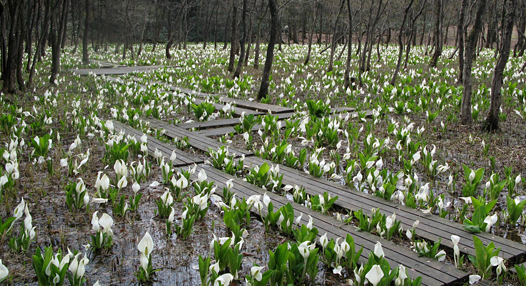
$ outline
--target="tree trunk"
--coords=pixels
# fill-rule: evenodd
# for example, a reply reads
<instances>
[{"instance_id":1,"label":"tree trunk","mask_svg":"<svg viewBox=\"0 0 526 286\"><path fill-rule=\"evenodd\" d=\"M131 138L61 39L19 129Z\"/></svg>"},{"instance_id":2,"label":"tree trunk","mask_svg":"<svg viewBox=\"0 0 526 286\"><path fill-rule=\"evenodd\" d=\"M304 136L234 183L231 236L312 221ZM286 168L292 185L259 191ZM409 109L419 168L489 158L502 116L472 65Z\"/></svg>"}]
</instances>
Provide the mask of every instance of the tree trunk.
<instances>
[{"instance_id":1,"label":"tree trunk","mask_svg":"<svg viewBox=\"0 0 526 286\"><path fill-rule=\"evenodd\" d=\"M167 59L171 59L172 57L170 51L174 41L174 31L173 26L171 20L171 10L168 10L167 15L167 28L168 40L165 49L165 55Z\"/></svg>"},{"instance_id":2,"label":"tree trunk","mask_svg":"<svg viewBox=\"0 0 526 286\"><path fill-rule=\"evenodd\" d=\"M443 0L435 0L436 11L435 18L435 22L434 41L435 47L433 56L430 62L430 66L433 67L437 67L439 57L440 57L442 53L442 49L443 45L442 38L443 26L442 28L443 8Z\"/></svg>"},{"instance_id":3,"label":"tree trunk","mask_svg":"<svg viewBox=\"0 0 526 286\"><path fill-rule=\"evenodd\" d=\"M259 62L260 44L260 37L261 33L260 29L261 21L258 23L256 39L256 44L254 54L254 69L258 69L259 67Z\"/></svg>"},{"instance_id":4,"label":"tree trunk","mask_svg":"<svg viewBox=\"0 0 526 286\"><path fill-rule=\"evenodd\" d=\"M252 42L252 17L253 16L249 15L249 23L248 34L247 41L248 39L246 52L245 54L244 65L245 67L248 66L248 63L250 55L251 48Z\"/></svg>"},{"instance_id":5,"label":"tree trunk","mask_svg":"<svg viewBox=\"0 0 526 286\"><path fill-rule=\"evenodd\" d=\"M232 0L233 6L233 15L231 25L231 44L230 51L229 64L227 70L231 73L234 69L235 59L237 44L237 11L236 0Z\"/></svg>"},{"instance_id":6,"label":"tree trunk","mask_svg":"<svg viewBox=\"0 0 526 286\"><path fill-rule=\"evenodd\" d=\"M85 21L84 25L83 44L83 63L84 65L88 65L90 60L89 61L88 44L88 34L89 28L90 8L90 0L85 0Z\"/></svg>"},{"instance_id":7,"label":"tree trunk","mask_svg":"<svg viewBox=\"0 0 526 286\"><path fill-rule=\"evenodd\" d=\"M332 41L331 46L331 52L329 60L329 64L327 70L327 72L329 72L333 70L333 64L334 56L336 48L336 38L337 30L339 19L343 9L345 2L345 0L342 0L340 6L339 10L336 17L334 26L333 31Z\"/></svg>"},{"instance_id":8,"label":"tree trunk","mask_svg":"<svg viewBox=\"0 0 526 286\"><path fill-rule=\"evenodd\" d=\"M269 0L269 8L271 16L271 23L270 36L267 51L266 57L265 64L262 77L261 84L258 94L258 100L260 101L265 97L266 97L268 93L270 74L272 67L273 60L274 54L274 48L276 40L278 33L278 12L276 0Z\"/></svg>"},{"instance_id":9,"label":"tree trunk","mask_svg":"<svg viewBox=\"0 0 526 286\"><path fill-rule=\"evenodd\" d=\"M465 61L463 73L463 85L464 85L462 102L461 105L461 113L460 115L462 124L467 125L472 123L471 108L472 86L471 80L472 78L471 74L473 58L477 43L477 39L481 31L482 27L482 16L484 12L487 0L478 0L478 4L474 26L469 35L467 39L465 53Z\"/></svg>"},{"instance_id":10,"label":"tree trunk","mask_svg":"<svg viewBox=\"0 0 526 286\"><path fill-rule=\"evenodd\" d=\"M351 7L350 0L347 0L347 5L348 15L349 25L348 46L347 56L345 68L344 79L344 87L345 89L349 88L351 83L350 80L350 64L352 56L352 41L353 25L352 12Z\"/></svg>"},{"instance_id":11,"label":"tree trunk","mask_svg":"<svg viewBox=\"0 0 526 286\"><path fill-rule=\"evenodd\" d=\"M240 40L240 53L239 58L236 69L234 73L234 78L239 78L240 74L242 70L244 61L246 48L245 49L245 44L247 36L247 25L246 21L247 7L247 0L243 0L242 17L242 32L243 32L242 36Z\"/></svg>"},{"instance_id":12,"label":"tree trunk","mask_svg":"<svg viewBox=\"0 0 526 286\"><path fill-rule=\"evenodd\" d=\"M51 29L52 58L51 74L49 82L52 84L56 84L56 80L60 68L61 46L60 48L61 42L62 30L65 24L65 15L67 12L67 0L58 0L59 2L53 7L54 11L52 12Z\"/></svg>"},{"instance_id":13,"label":"tree trunk","mask_svg":"<svg viewBox=\"0 0 526 286\"><path fill-rule=\"evenodd\" d=\"M416 38L417 34L416 27L416 22L423 11L426 5L426 0L424 0L421 7L419 11L415 16L411 18L411 30L409 39L407 41L406 51L404 65L404 69L406 69L407 68L410 51L411 47L411 43L413 43L413 45L416 45Z\"/></svg>"},{"instance_id":14,"label":"tree trunk","mask_svg":"<svg viewBox=\"0 0 526 286\"><path fill-rule=\"evenodd\" d=\"M398 36L399 50L397 64L391 80L390 84L394 86L396 82L397 77L401 67L401 65L403 53L404 48L403 37L402 37L407 17L408 14L410 9L413 4L414 0L410 0L410 2L404 11L404 14L402 24L400 28L399 34Z\"/></svg>"},{"instance_id":15,"label":"tree trunk","mask_svg":"<svg viewBox=\"0 0 526 286\"><path fill-rule=\"evenodd\" d=\"M467 7L467 0L462 0L459 17L457 30L458 38L459 60L459 70L462 71L464 70L464 44L465 46L464 39L465 28L464 26L465 18L465 14ZM461 83L463 82L463 72L459 72L458 78L458 82Z\"/></svg>"},{"instance_id":16,"label":"tree trunk","mask_svg":"<svg viewBox=\"0 0 526 286\"><path fill-rule=\"evenodd\" d=\"M312 43L313 37L315 30L315 26L317 14L317 6L315 1L314 3L314 18L312 23L311 31L308 43L308 51L304 64L305 66L308 65L310 59L312 48Z\"/></svg>"},{"instance_id":17,"label":"tree trunk","mask_svg":"<svg viewBox=\"0 0 526 286\"><path fill-rule=\"evenodd\" d=\"M509 57L511 45L511 37L512 37L517 0L507 0L504 5L507 5L505 22L503 28L503 33L501 37L500 51L493 75L491 89L491 104L489 113L487 119L486 117L485 129L489 131L498 130L499 128L499 114L501 103L501 89L503 81L503 73Z\"/></svg>"}]
</instances>

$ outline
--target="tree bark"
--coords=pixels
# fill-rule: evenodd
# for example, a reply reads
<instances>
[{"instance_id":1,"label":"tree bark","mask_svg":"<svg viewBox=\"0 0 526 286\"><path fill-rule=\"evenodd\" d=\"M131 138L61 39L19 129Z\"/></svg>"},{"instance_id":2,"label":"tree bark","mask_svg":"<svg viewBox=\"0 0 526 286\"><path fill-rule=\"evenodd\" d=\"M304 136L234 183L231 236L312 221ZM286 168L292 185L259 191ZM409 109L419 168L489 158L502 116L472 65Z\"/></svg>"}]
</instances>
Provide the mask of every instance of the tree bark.
<instances>
[{"instance_id":1,"label":"tree bark","mask_svg":"<svg viewBox=\"0 0 526 286\"><path fill-rule=\"evenodd\" d=\"M52 84L56 84L56 80L58 73L60 69L61 45L62 30L65 24L65 15L67 12L67 0L58 0L57 4L53 8L51 24L51 35L52 55L52 59L51 74L49 82Z\"/></svg>"},{"instance_id":2,"label":"tree bark","mask_svg":"<svg viewBox=\"0 0 526 286\"><path fill-rule=\"evenodd\" d=\"M236 0L232 0L233 6L233 15L231 25L231 44L230 51L229 64L227 70L231 73L234 69L235 59L237 44L237 11Z\"/></svg>"},{"instance_id":3,"label":"tree bark","mask_svg":"<svg viewBox=\"0 0 526 286\"><path fill-rule=\"evenodd\" d=\"M467 39L466 47L465 52L465 63L463 71L463 85L464 85L462 102L461 105L461 113L460 115L462 124L467 125L471 124L473 121L471 113L472 84L471 81L472 75L471 77L472 65L473 59L476 48L478 38L482 28L482 16L484 12L487 0L478 0L478 4L474 26L469 35Z\"/></svg>"},{"instance_id":4,"label":"tree bark","mask_svg":"<svg viewBox=\"0 0 526 286\"><path fill-rule=\"evenodd\" d=\"M90 8L90 0L85 0L85 20L84 24L83 45L83 63L84 65L88 65L90 60L89 61L88 44L88 34L89 28Z\"/></svg>"},{"instance_id":5,"label":"tree bark","mask_svg":"<svg viewBox=\"0 0 526 286\"><path fill-rule=\"evenodd\" d=\"M457 28L458 39L459 59L459 70L462 71L464 70L464 37L465 29L464 25L465 19L465 14L467 7L467 0L462 0L460 11L459 20ZM463 82L463 72L459 72L458 78L458 82L461 83Z\"/></svg>"},{"instance_id":6,"label":"tree bark","mask_svg":"<svg viewBox=\"0 0 526 286\"><path fill-rule=\"evenodd\" d=\"M414 2L414 0L411 0L410 2L404 11L404 14L402 24L400 28L399 34L398 36L399 50L397 64L391 80L390 84L394 86L396 82L397 77L401 67L402 58L403 54L404 47L403 38L403 33L408 14L410 9Z\"/></svg>"},{"instance_id":7,"label":"tree bark","mask_svg":"<svg viewBox=\"0 0 526 286\"><path fill-rule=\"evenodd\" d=\"M336 17L334 25L333 32L331 47L331 52L329 60L329 64L327 70L327 72L329 72L333 70L333 64L334 56L336 48L336 38L337 30L339 19L343 9L345 2L345 0L342 0L340 6L339 10Z\"/></svg>"},{"instance_id":8,"label":"tree bark","mask_svg":"<svg viewBox=\"0 0 526 286\"><path fill-rule=\"evenodd\" d=\"M345 68L344 79L344 87L345 89L349 88L351 83L350 80L350 64L352 56L352 43L353 25L352 12L351 7L350 0L347 0L347 5L348 15L349 25L348 46L347 56Z\"/></svg>"},{"instance_id":9,"label":"tree bark","mask_svg":"<svg viewBox=\"0 0 526 286\"><path fill-rule=\"evenodd\" d=\"M272 67L273 60L274 54L274 48L278 32L278 12L276 0L269 0L269 8L271 16L271 25L270 36L267 51L266 57L265 64L262 77L261 84L258 94L258 100L260 101L265 97L266 97L268 93L270 74Z\"/></svg>"},{"instance_id":10,"label":"tree bark","mask_svg":"<svg viewBox=\"0 0 526 286\"><path fill-rule=\"evenodd\" d=\"M240 74L242 70L244 61L246 48L245 49L245 44L247 36L247 26L246 22L247 6L247 0L243 0L242 17L242 29L243 33L239 43L240 43L240 53L239 58L236 69L234 73L234 78L239 78Z\"/></svg>"},{"instance_id":11,"label":"tree bark","mask_svg":"<svg viewBox=\"0 0 526 286\"><path fill-rule=\"evenodd\" d=\"M491 91L491 104L489 113L485 123L485 129L489 131L499 130L499 114L501 103L501 89L503 81L503 73L509 57L511 45L511 37L512 37L517 0L507 0L504 5L507 5L505 22L503 28L503 33L501 38L500 51L494 71L492 80Z\"/></svg>"},{"instance_id":12,"label":"tree bark","mask_svg":"<svg viewBox=\"0 0 526 286\"><path fill-rule=\"evenodd\" d=\"M314 3L314 18L312 24L311 31L308 43L308 52L304 63L305 67L309 63L312 49L312 44L313 36L315 31L317 12L317 7L316 2L312 2Z\"/></svg>"},{"instance_id":13,"label":"tree bark","mask_svg":"<svg viewBox=\"0 0 526 286\"><path fill-rule=\"evenodd\" d=\"M437 67L439 57L441 56L442 52L443 43L442 38L443 26L442 28L443 8L443 0L435 0L436 12L435 17L435 21L434 42L435 46L434 53L430 62L430 66L433 67Z\"/></svg>"}]
</instances>

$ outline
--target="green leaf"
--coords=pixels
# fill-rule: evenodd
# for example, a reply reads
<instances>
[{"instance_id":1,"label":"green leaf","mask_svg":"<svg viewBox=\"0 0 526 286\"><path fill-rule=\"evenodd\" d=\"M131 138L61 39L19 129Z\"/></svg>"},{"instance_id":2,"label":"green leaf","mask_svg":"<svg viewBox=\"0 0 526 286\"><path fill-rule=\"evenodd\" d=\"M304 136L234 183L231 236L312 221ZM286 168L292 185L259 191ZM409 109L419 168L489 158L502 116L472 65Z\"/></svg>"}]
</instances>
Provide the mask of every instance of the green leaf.
<instances>
[{"instance_id":1,"label":"green leaf","mask_svg":"<svg viewBox=\"0 0 526 286\"><path fill-rule=\"evenodd\" d=\"M270 169L270 166L265 162L259 169L259 175L263 175L267 174Z\"/></svg>"},{"instance_id":2,"label":"green leaf","mask_svg":"<svg viewBox=\"0 0 526 286\"><path fill-rule=\"evenodd\" d=\"M470 221L466 219L465 221L464 219L464 226L463 224L464 229L472 233L480 233L481 231L478 225L472 225L474 224Z\"/></svg>"}]
</instances>

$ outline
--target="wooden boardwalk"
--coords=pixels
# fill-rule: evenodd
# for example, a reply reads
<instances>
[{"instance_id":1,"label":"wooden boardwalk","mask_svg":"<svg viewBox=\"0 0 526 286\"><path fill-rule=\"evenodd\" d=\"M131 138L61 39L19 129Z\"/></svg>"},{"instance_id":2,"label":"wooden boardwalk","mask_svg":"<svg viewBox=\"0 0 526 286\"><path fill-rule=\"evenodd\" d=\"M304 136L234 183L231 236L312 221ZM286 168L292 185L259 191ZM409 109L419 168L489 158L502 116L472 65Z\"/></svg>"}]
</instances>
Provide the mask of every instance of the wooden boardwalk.
<instances>
[{"instance_id":1,"label":"wooden boardwalk","mask_svg":"<svg viewBox=\"0 0 526 286\"><path fill-rule=\"evenodd\" d=\"M306 174L299 170L280 165L280 173L284 174L283 179L283 184L296 185L305 187L305 192L312 196L328 192L333 196L338 196L335 205L348 210L356 211L362 209L364 213L370 214L372 208L379 208L382 213L386 215L390 215L396 212L397 220L401 220L401 226L405 229L411 228L414 221L418 219L420 222L416 230L417 236L432 241L438 241L440 238L442 245L452 249L451 235L454 234L460 237L459 247L461 252L475 256L475 251L473 241L472 234L463 229L463 225L431 214L424 214L423 212L368 194L352 190L348 187ZM511 261L521 261L526 255L526 246L489 233L484 232L475 235L486 245L490 242L494 242L497 247L501 247L500 255L504 258ZM262 165L265 161L269 164L276 164L270 161L264 160L258 157L250 157L245 159L245 166L250 167L257 165Z\"/></svg>"},{"instance_id":2,"label":"wooden boardwalk","mask_svg":"<svg viewBox=\"0 0 526 286\"><path fill-rule=\"evenodd\" d=\"M222 146L228 146L228 145L221 143L216 140L203 136L197 134L192 132L176 126L157 119L151 118L142 120L149 122L151 126L157 128L161 128L165 130L165 135L172 138L185 136L189 138L190 144L191 146L204 152L208 152L208 147L216 150ZM250 151L239 149L229 147L230 152L234 153L237 155L251 155L254 154Z\"/></svg>"},{"instance_id":3,"label":"wooden boardwalk","mask_svg":"<svg viewBox=\"0 0 526 286\"><path fill-rule=\"evenodd\" d=\"M245 107L246 108L264 112L265 113L279 114L280 113L287 113L294 112L294 109L280 106L261 103L260 103L256 101L252 101L237 99L227 97L223 97L219 99L221 102L234 104L237 106Z\"/></svg>"},{"instance_id":4,"label":"wooden boardwalk","mask_svg":"<svg viewBox=\"0 0 526 286\"><path fill-rule=\"evenodd\" d=\"M246 114L262 115L266 113L249 109L241 108L237 106L233 106L234 115L235 113L237 116L241 116L243 113ZM213 104L216 109L216 111L222 110L225 105L217 103L213 103ZM199 98L194 98L194 103L197 105L203 102L205 102L205 100L197 99Z\"/></svg>"},{"instance_id":5,"label":"wooden boardwalk","mask_svg":"<svg viewBox=\"0 0 526 286\"><path fill-rule=\"evenodd\" d=\"M417 253L399 246L391 242L366 232L357 232L354 227L347 225L343 225L340 221L290 201L283 197L273 193L267 192L273 203L275 210L288 203L292 204L296 216L303 212L302 223L308 224L308 214L313 218L314 226L319 229L318 240L323 234L327 233L328 238L336 238L340 237L345 238L347 234L351 234L359 250L359 246L363 245L364 249L361 259L362 263L366 261L370 252L373 250L377 241L381 242L386 258L389 262L392 268L396 267L401 264L407 267L410 276L414 278L418 276L422 276L422 285L449 285L461 280L467 280L468 274L453 267L429 258L419 257ZM247 198L253 195L263 195L266 191L247 182L227 174L212 167L200 165L198 168L203 168L206 172L209 180L215 181L215 185L220 189L224 187L224 182L233 178L234 186L231 191L236 193L238 198L243 197Z\"/></svg>"},{"instance_id":6,"label":"wooden boardwalk","mask_svg":"<svg viewBox=\"0 0 526 286\"><path fill-rule=\"evenodd\" d=\"M249 114L259 115L263 115L265 113L249 109L247 109L239 107L234 107L234 112L237 116L241 116L242 113ZM109 76L105 79L121 83L122 85L123 81L124 80ZM225 105L218 103L213 103L213 104L217 111L222 110ZM130 79L131 79L136 82L141 86L146 88L144 85L140 84L141 78L139 78L131 76ZM186 92L188 91L192 91L188 89L181 89L177 91L187 94L195 95L195 92ZM195 104L199 104L206 101L198 98L193 98L193 100ZM156 83L166 87L162 82L158 82L156 81L152 83ZM158 92L164 92L168 93L168 91L164 90L158 90ZM174 91L176 90L172 90L170 91Z\"/></svg>"},{"instance_id":7,"label":"wooden boardwalk","mask_svg":"<svg viewBox=\"0 0 526 286\"><path fill-rule=\"evenodd\" d=\"M220 119L211 121L201 122L196 122L180 124L178 126L185 129L192 129L197 130L209 128L227 127L231 127L239 124L241 119L237 118L232 118L230 119ZM279 120L292 118L291 117L295 114L293 113L284 113L280 114L273 114L273 115L278 117Z\"/></svg>"},{"instance_id":8,"label":"wooden boardwalk","mask_svg":"<svg viewBox=\"0 0 526 286\"><path fill-rule=\"evenodd\" d=\"M303 186L309 195L317 195L326 192L339 197L335 205L341 208L352 211L361 209L368 215L373 208L379 208L382 213L388 215L395 213L403 228L410 229L417 218L420 222L416 232L418 237L431 241L441 240L442 247L452 249L451 234L461 237L459 246L462 253L474 255L473 235L463 229L462 225L442 218L400 205L328 180L313 177L299 170L280 165L280 171L283 175L283 184ZM368 255L378 240L382 243L385 254L392 268L401 264L407 267L410 277L422 276L422 285L459 285L467 283L469 274L459 270L448 264L424 257L419 257L416 252L366 232L358 232L353 225L346 225L335 219L295 203L282 196L268 192L276 209L288 203L293 206L296 216L303 212L302 223L307 223L309 214L314 220L314 225L319 231L318 238L325 233L331 238L344 237L350 233L358 247L364 245L361 261L366 261ZM225 145L209 137L235 132L233 126L240 123L239 118L187 123L175 125L153 118L143 119L153 127L164 129L165 135L172 138L185 136L189 138L190 144L193 148L206 152L211 148L215 150ZM215 105L218 110L223 107L222 103L236 104L235 108L237 116L242 113L260 115L270 113L283 121L295 115L294 110L282 107L223 97ZM197 168L206 170L209 180L214 181L217 187L222 188L227 180L234 179L234 192L240 197L247 198L252 195L263 195L265 190L240 179L206 165L200 164ZM475 234L486 244L493 241L501 250L500 255L512 264L523 262L526 258L526 246L489 233ZM148 135L148 148L151 155L157 148L168 159L175 148ZM252 152L243 149L229 148L231 152L241 155L246 155L245 166L250 167L265 163L276 164L254 156ZM184 166L202 163L204 160L176 149L177 157L175 166ZM196 97L196 103L200 103L205 97L218 96L182 88L158 82L171 90L190 94ZM358 118L358 112L348 107L331 108L331 117L341 117ZM143 133L119 122L114 122L115 129L135 137L139 140ZM365 117L373 117L372 111L364 111ZM121 79L107 77L111 80L122 82ZM491 285L490 281L480 281L485 285ZM252 131L256 131L261 126L255 125Z\"/></svg>"},{"instance_id":9,"label":"wooden boardwalk","mask_svg":"<svg viewBox=\"0 0 526 286\"><path fill-rule=\"evenodd\" d=\"M160 151L166 159L170 158L173 151L175 150L177 156L174 162L175 167L181 166L185 166L196 163L202 163L204 160L196 157L178 149L177 149L172 145L163 142L147 134L147 141L149 154L153 155L156 149ZM112 121L116 132L120 132L121 131L128 135L135 137L139 142L144 133L118 121Z\"/></svg>"}]
</instances>

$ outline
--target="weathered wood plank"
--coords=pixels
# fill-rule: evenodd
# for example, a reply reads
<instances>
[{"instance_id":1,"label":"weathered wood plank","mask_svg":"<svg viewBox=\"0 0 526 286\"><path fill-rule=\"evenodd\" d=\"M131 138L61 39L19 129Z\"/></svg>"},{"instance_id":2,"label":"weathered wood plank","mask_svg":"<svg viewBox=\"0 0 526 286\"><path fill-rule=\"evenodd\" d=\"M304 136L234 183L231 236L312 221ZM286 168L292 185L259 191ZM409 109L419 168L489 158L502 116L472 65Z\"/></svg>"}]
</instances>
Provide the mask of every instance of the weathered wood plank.
<instances>
[{"instance_id":1,"label":"weathered wood plank","mask_svg":"<svg viewBox=\"0 0 526 286\"><path fill-rule=\"evenodd\" d=\"M331 113L338 113L351 112L355 111L355 108L347 107L343 106L345 107L337 107L331 108Z\"/></svg>"},{"instance_id":2,"label":"weathered wood plank","mask_svg":"<svg viewBox=\"0 0 526 286\"><path fill-rule=\"evenodd\" d=\"M150 81L150 83L158 84L166 88L170 88L171 92L177 91L183 93L196 96L200 96L200 93L193 91L189 89L177 88L172 88L172 86L163 82L157 81ZM260 115L264 114L263 112L253 111L255 110L246 109L238 107L234 107L234 112L237 116L241 116L242 113L249 114ZM130 80L131 79L136 82L141 86L146 87L141 83L143 79L134 76L130 76ZM213 103L214 107L218 110L222 110L225 105L218 103ZM203 100L198 98L194 98L194 103L199 104L205 100ZM168 93L170 91L164 90L159 90L159 92L164 92ZM110 79L114 81L114 78Z\"/></svg>"},{"instance_id":3,"label":"weathered wood plank","mask_svg":"<svg viewBox=\"0 0 526 286\"><path fill-rule=\"evenodd\" d=\"M265 113L258 111L248 109L240 108L236 106L234 108L233 106L234 111L234 115L235 114L238 116L242 116L240 115L244 113L247 114L261 115L265 114ZM217 103L213 103L213 104L216 109L216 111L222 110L222 109L225 105ZM206 101L196 98L194 98L194 103L198 105L199 103Z\"/></svg>"},{"instance_id":4,"label":"weathered wood plank","mask_svg":"<svg viewBox=\"0 0 526 286\"><path fill-rule=\"evenodd\" d=\"M222 97L219 99L221 102L234 104L237 106L244 107L248 109L251 109L270 113L274 114L283 113L287 113L294 112L294 110L290 108L280 106L261 103L256 101L252 101L237 99L226 97Z\"/></svg>"},{"instance_id":5,"label":"weathered wood plank","mask_svg":"<svg viewBox=\"0 0 526 286\"><path fill-rule=\"evenodd\" d=\"M272 193L267 193L271 199L276 209L288 203L293 206L296 215L303 213L302 223L306 224L308 220L307 215L310 215L314 221L314 226L319 229L318 239L326 232L329 238L345 237L348 233L354 238L356 245L364 245L364 251L361 258L362 261L366 261L369 253L373 250L377 241L381 242L387 259L392 267L402 264L408 268L410 276L414 278L418 276L423 276L422 285L444 285L468 278L468 274L460 271L448 265L427 258L419 257L418 254L408 249L405 249L389 241L365 232L359 232L349 225L344 225L337 220L290 201L285 198ZM199 168L204 168L207 173L209 180L214 180L216 185L220 188L224 187L224 182L230 179L234 179L234 188L231 190L240 196L247 198L252 195L263 195L265 190L208 166L204 166L200 165Z\"/></svg>"},{"instance_id":6,"label":"weathered wood plank","mask_svg":"<svg viewBox=\"0 0 526 286\"><path fill-rule=\"evenodd\" d=\"M461 237L459 245L461 251L468 254L475 255L475 251L471 233L465 231L462 225L439 217L431 214L425 214L420 211L376 197L376 196L352 190L345 186L319 178L314 177L295 169L280 165L280 172L284 174L283 183L286 184L304 186L307 193L311 195L315 195L322 194L326 191L333 195L339 197L335 204L340 207L351 210L358 210L363 209L364 213L370 214L371 208L379 208L382 213L389 215L396 211L397 218L404 229L411 228L414 221L418 219L420 222L416 232L417 236L433 241L437 241L441 238L441 244L449 248L453 247L450 237L454 234ZM521 260L526 254L526 246L489 233L478 233L477 236L486 244L493 241L497 247L501 247L501 253L506 260ZM271 165L272 162L264 160L258 157L245 158L245 165L261 165L264 161Z\"/></svg>"},{"instance_id":7,"label":"weathered wood plank","mask_svg":"<svg viewBox=\"0 0 526 286\"><path fill-rule=\"evenodd\" d=\"M174 149L177 156L174 162L174 166L184 166L196 163L196 164L201 163L205 160L193 156L173 147L172 145L164 143L157 139L147 134L147 141L149 154L153 155L156 149L162 152L163 156L169 159ZM135 137L139 142L141 137L144 133L120 122L113 121L114 127L117 132L122 131L126 134Z\"/></svg>"},{"instance_id":8,"label":"weathered wood plank","mask_svg":"<svg viewBox=\"0 0 526 286\"><path fill-rule=\"evenodd\" d=\"M225 127L238 125L240 122L240 118L234 118L230 119L220 119L211 121L201 122L197 122L185 123L177 125L178 126L185 129L193 129L198 130L206 128ZM280 114L274 114L272 115L279 117L277 118L281 120L284 119L289 119L295 113L282 113Z\"/></svg>"},{"instance_id":9,"label":"weathered wood plank","mask_svg":"<svg viewBox=\"0 0 526 286\"><path fill-rule=\"evenodd\" d=\"M193 133L184 129L157 119L149 118L147 119L142 119L149 122L152 127L161 128L166 131L165 135L169 137L183 137L185 136L189 138L191 146L208 153L208 148L211 148L215 150L224 145L229 146L213 139ZM230 151L239 155L250 155L254 154L251 151L234 148L229 147Z\"/></svg>"}]
</instances>

